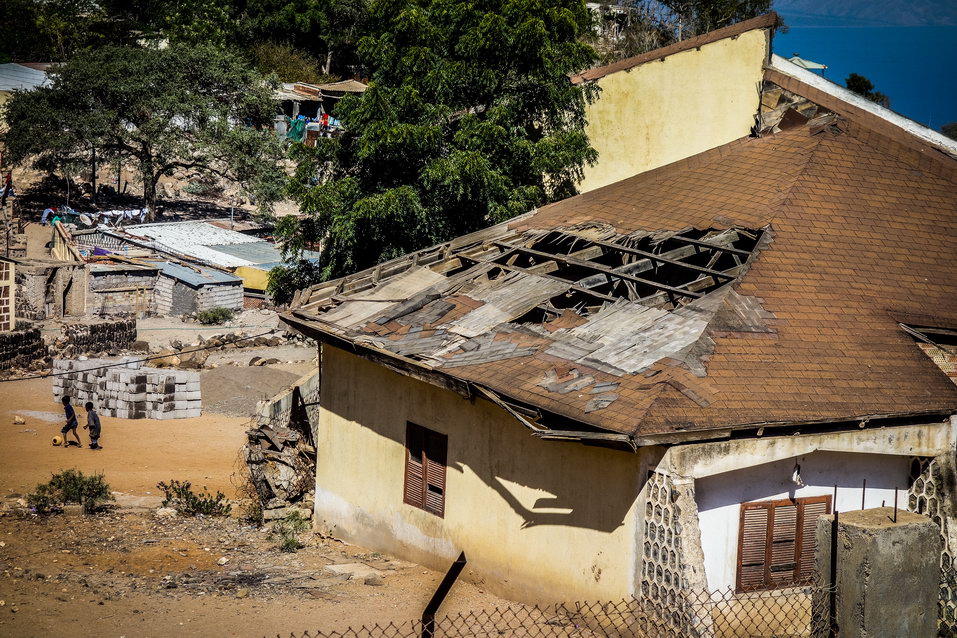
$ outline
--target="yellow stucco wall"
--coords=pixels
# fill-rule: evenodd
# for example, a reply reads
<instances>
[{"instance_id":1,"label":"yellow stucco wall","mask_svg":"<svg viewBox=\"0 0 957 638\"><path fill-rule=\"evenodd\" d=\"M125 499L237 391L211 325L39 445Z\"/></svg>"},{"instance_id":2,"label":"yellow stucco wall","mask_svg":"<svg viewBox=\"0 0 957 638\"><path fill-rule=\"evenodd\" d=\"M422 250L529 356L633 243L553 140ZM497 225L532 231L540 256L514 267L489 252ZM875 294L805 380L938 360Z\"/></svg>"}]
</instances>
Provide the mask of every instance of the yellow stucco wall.
<instances>
[{"instance_id":1,"label":"yellow stucco wall","mask_svg":"<svg viewBox=\"0 0 957 638\"><path fill-rule=\"evenodd\" d=\"M268 284L269 271L255 266L240 266L235 269L234 274L243 280L243 287L247 289L265 291Z\"/></svg>"},{"instance_id":2,"label":"yellow stucco wall","mask_svg":"<svg viewBox=\"0 0 957 638\"><path fill-rule=\"evenodd\" d=\"M599 98L587 108L587 133L599 156L596 166L585 167L585 176L578 188L585 192L682 159L748 135L759 107L759 90L768 53L769 33L765 28L743 33L736 38L728 38L605 76L596 81L602 90Z\"/></svg>"},{"instance_id":3,"label":"yellow stucco wall","mask_svg":"<svg viewBox=\"0 0 957 638\"><path fill-rule=\"evenodd\" d=\"M362 546L443 570L464 549L469 560L466 577L500 594L526 600L620 599L633 593L636 563L636 503L642 476L646 475L645 456L578 444L540 441L500 408L483 399L467 400L452 392L412 379L325 344L322 348L321 407L317 433L317 482L315 526L320 530ZM444 519L403 503L406 422L410 421L448 435L448 463Z\"/></svg>"}]
</instances>

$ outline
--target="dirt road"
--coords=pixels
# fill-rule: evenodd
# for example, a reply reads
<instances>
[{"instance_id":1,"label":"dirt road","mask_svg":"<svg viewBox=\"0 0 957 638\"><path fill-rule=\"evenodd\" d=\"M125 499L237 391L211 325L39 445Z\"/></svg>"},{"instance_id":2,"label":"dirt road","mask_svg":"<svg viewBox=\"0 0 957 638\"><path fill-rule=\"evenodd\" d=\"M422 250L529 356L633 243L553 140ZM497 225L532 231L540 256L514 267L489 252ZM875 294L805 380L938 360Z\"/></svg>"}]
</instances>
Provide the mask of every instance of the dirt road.
<instances>
[{"instance_id":1,"label":"dirt road","mask_svg":"<svg viewBox=\"0 0 957 638\"><path fill-rule=\"evenodd\" d=\"M239 451L244 441L249 418L207 414L197 418L159 421L149 420L128 420L102 417L102 450L55 447L50 444L64 422L62 407L52 399L52 383L48 378L0 383L0 478L0 495L24 494L32 490L38 482L46 482L52 473L74 467L85 472L104 472L113 490L136 496L156 495L156 483L174 478L233 495L234 490L230 480ZM25 424L14 424L14 415L24 417ZM86 423L84 413L78 408L81 426ZM88 443L85 431L80 428L81 441Z\"/></svg>"}]
</instances>

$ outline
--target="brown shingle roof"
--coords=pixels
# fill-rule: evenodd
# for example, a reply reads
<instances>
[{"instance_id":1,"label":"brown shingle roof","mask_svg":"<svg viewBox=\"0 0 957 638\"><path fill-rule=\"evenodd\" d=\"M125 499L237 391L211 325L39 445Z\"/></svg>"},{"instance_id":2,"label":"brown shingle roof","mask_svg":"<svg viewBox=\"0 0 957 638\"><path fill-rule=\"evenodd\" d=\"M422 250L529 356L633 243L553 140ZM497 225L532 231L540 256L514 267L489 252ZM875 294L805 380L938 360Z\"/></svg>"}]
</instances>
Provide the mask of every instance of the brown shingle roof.
<instances>
[{"instance_id":1,"label":"brown shingle roof","mask_svg":"<svg viewBox=\"0 0 957 638\"><path fill-rule=\"evenodd\" d=\"M357 343L369 342L421 361L451 377L479 384L500 394L598 428L633 435L647 435L771 422L796 422L957 409L957 388L897 324L957 327L957 161L871 123L831 116L827 126L817 121L762 138L746 138L681 161L551 205L490 232L504 251L550 229L598 229L613 229L617 241L633 233L728 228L769 229L770 243L761 245L729 297L727 286L695 303L712 301L710 313L698 313L709 325L691 350L671 353L633 374L548 349L558 335L588 327L573 321L555 332L529 330L495 314L485 342L473 338L471 355L449 327L481 310L487 293L456 284L456 298L435 294L416 306L416 295L436 281L416 275L412 289L404 289L395 273L413 262L384 264L378 271L301 294L294 320ZM334 305L355 286L371 286L382 278L372 294L382 300L410 299L409 306L388 323L324 324L321 316ZM492 245L472 237L415 258L420 265L455 276L456 248L469 244L478 252ZM735 327L736 314L751 314L756 329ZM563 392L543 387L549 379L571 384L572 390ZM430 341L416 341L421 327ZM588 377L590 383L578 388L578 377ZM366 302L369 313L379 311L374 302ZM596 397L611 399L596 409Z\"/></svg>"}]
</instances>

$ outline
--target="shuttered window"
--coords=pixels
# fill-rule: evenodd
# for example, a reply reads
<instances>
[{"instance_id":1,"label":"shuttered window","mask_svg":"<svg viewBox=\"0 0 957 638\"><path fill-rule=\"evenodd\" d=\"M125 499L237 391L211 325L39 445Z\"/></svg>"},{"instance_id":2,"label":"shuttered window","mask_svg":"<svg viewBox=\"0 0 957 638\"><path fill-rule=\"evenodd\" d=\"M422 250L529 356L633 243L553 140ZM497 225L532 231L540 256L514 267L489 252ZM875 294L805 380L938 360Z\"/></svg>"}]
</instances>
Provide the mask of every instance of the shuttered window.
<instances>
[{"instance_id":1,"label":"shuttered window","mask_svg":"<svg viewBox=\"0 0 957 638\"><path fill-rule=\"evenodd\" d=\"M813 576L815 567L816 527L818 517L831 513L831 496L814 497L746 503L741 505L738 549L737 590L742 591L783 587L808 582Z\"/></svg>"},{"instance_id":2,"label":"shuttered window","mask_svg":"<svg viewBox=\"0 0 957 638\"><path fill-rule=\"evenodd\" d=\"M405 503L421 508L440 517L444 515L446 480L447 436L412 423L407 423L404 498Z\"/></svg>"}]
</instances>

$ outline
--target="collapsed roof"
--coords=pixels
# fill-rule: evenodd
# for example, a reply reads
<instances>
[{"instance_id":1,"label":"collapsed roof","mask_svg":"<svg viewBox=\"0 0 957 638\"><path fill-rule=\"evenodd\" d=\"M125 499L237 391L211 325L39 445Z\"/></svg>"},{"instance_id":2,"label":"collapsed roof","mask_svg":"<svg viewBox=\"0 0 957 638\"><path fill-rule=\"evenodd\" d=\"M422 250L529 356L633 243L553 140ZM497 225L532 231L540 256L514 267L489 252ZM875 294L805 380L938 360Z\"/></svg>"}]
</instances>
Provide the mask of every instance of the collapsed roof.
<instances>
[{"instance_id":1,"label":"collapsed roof","mask_svg":"<svg viewBox=\"0 0 957 638\"><path fill-rule=\"evenodd\" d=\"M467 386L498 402L545 438L562 438L557 430L602 430L637 444L662 437L765 424L864 419L874 416L957 411L957 388L897 324L957 327L957 163L941 146L771 67L764 88L778 90L773 104L764 104L763 136L745 138L678 162L551 205L512 221L301 292L285 320L321 339Z\"/></svg>"}]
</instances>

